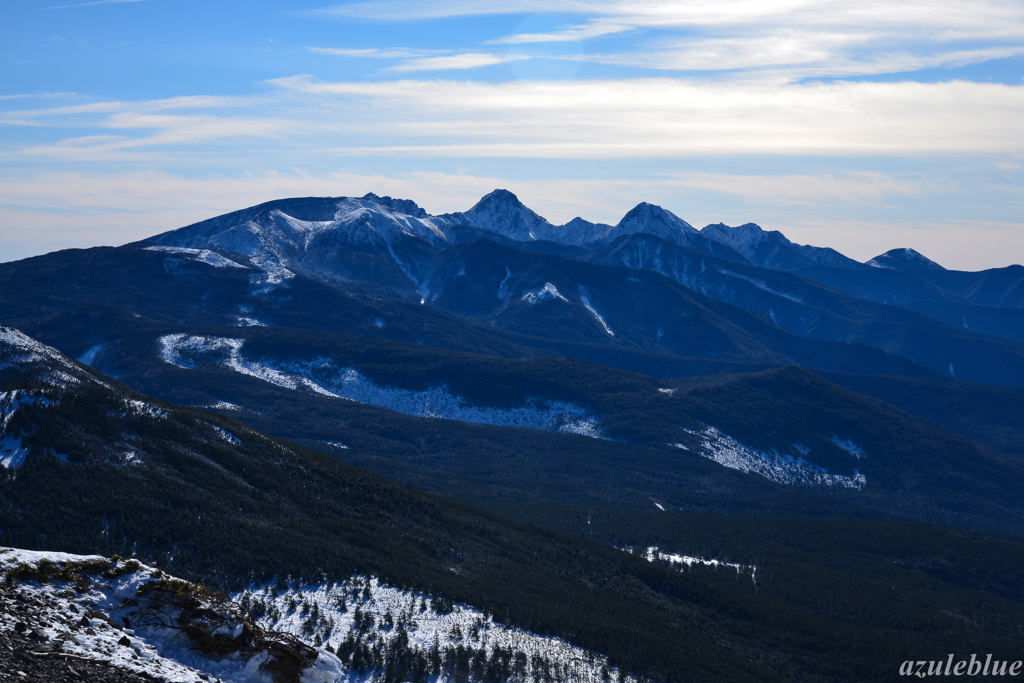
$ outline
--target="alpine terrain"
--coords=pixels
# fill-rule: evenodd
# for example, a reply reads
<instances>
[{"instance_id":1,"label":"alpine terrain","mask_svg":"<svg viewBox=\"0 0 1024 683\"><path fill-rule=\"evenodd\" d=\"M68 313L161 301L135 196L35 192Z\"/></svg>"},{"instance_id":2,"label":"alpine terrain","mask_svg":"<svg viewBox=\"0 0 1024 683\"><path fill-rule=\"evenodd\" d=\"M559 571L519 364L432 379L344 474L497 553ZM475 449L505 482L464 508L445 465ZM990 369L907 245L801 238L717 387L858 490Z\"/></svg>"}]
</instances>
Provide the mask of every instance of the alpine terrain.
<instances>
[{"instance_id":1,"label":"alpine terrain","mask_svg":"<svg viewBox=\"0 0 1024 683\"><path fill-rule=\"evenodd\" d=\"M279 199L121 246L66 250L0 265L0 661L18 679L319 682L878 681L898 678L902 663L989 652L996 661L1019 659L1024 595L1024 266L971 272L950 271L908 246L859 263L827 247L801 245L753 223L696 228L665 208L641 202L613 226L577 219L555 226L502 189L463 212L432 216L411 200L379 196Z\"/></svg>"}]
</instances>

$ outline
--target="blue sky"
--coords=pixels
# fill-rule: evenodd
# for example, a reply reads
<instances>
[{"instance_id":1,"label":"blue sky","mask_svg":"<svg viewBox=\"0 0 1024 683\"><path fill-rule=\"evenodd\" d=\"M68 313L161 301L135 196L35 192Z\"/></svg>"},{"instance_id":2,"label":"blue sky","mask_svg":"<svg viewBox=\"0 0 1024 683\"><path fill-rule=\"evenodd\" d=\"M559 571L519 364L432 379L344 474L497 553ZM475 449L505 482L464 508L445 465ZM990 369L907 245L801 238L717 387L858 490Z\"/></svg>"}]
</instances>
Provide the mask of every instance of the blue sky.
<instances>
[{"instance_id":1,"label":"blue sky","mask_svg":"<svg viewBox=\"0 0 1024 683\"><path fill-rule=\"evenodd\" d=\"M1017 0L932 0L925 2L746 0L517 2L396 0L336 4L168 0L7 0L0 39L0 261L66 248L120 244L263 201L286 196L387 194L414 199L432 213L464 210L495 187L505 187L555 224L582 217L613 224L640 200L661 204L695 225L755 222L805 244L828 245L862 261L894 247L912 246L945 266L972 270L1024 262L1024 4Z\"/></svg>"}]
</instances>

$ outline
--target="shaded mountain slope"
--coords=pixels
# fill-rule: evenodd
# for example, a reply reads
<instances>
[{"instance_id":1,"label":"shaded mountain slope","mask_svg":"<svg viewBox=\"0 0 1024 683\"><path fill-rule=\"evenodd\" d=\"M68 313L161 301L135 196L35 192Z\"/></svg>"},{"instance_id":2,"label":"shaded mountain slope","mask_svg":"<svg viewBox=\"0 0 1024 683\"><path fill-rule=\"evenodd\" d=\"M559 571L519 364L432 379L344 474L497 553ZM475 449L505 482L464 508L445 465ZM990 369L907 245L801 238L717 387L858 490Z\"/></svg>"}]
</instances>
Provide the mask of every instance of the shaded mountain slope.
<instances>
[{"instance_id":1,"label":"shaded mountain slope","mask_svg":"<svg viewBox=\"0 0 1024 683\"><path fill-rule=\"evenodd\" d=\"M794 274L717 259L672 245L649 235L634 235L591 252L584 257L601 263L653 270L714 299L738 306L765 317L789 332L809 338L863 343L910 359L944 375L985 383L1024 386L1024 345L1015 341L995 338L945 323L926 315L852 296Z\"/></svg>"},{"instance_id":2,"label":"shaded mountain slope","mask_svg":"<svg viewBox=\"0 0 1024 683\"><path fill-rule=\"evenodd\" d=\"M949 382L893 375L883 377L834 373L820 373L830 381L864 395L870 396L926 418L960 434L967 438L1006 454L1024 458L1024 392L1015 389L963 382Z\"/></svg>"},{"instance_id":3,"label":"shaded mountain slope","mask_svg":"<svg viewBox=\"0 0 1024 683\"><path fill-rule=\"evenodd\" d=\"M580 500L648 507L652 496L673 507L721 510L775 508L791 513L806 504L824 514L862 514L857 509L981 528L1016 529L1024 523L1017 496L1024 476L1008 458L903 412L840 388L799 369L668 382L573 359L554 357L519 360L447 351L420 345L282 328L190 328L138 319L132 333L110 342L111 372L138 389L178 403L222 407L261 429L321 449L404 482L449 495L466 495L460 484L523 498L535 486L557 498L560 487L570 485ZM550 455L531 464L531 454L540 450ZM808 495L825 498L807 503Z\"/></svg>"},{"instance_id":4,"label":"shaded mountain slope","mask_svg":"<svg viewBox=\"0 0 1024 683\"><path fill-rule=\"evenodd\" d=\"M720 223L706 226L699 231L708 238L729 246L741 253L750 263L762 267L781 270L791 270L815 264L848 268L864 268L864 265L847 257L832 249L794 244L778 231L766 231L756 224L750 223L735 227L727 226Z\"/></svg>"}]
</instances>

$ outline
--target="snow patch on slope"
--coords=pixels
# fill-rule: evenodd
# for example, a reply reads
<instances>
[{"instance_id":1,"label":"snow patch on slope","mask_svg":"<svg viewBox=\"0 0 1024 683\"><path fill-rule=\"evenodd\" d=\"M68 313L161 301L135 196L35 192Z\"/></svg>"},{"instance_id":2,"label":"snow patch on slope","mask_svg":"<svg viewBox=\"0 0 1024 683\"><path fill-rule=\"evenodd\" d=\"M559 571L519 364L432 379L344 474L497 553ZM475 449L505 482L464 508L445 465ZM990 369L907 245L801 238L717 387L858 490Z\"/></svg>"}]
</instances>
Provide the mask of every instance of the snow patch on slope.
<instances>
[{"instance_id":1,"label":"snow patch on slope","mask_svg":"<svg viewBox=\"0 0 1024 683\"><path fill-rule=\"evenodd\" d=\"M182 255L194 261L205 263L214 267L221 268L229 267L234 268L245 268L247 267L207 249L201 249L160 245L156 246L145 247L149 251L158 251Z\"/></svg>"},{"instance_id":2,"label":"snow patch on slope","mask_svg":"<svg viewBox=\"0 0 1024 683\"><path fill-rule=\"evenodd\" d=\"M77 360L84 365L92 365L96 358L106 345L105 343L100 343L93 346L83 353Z\"/></svg>"},{"instance_id":3,"label":"snow patch on slope","mask_svg":"<svg viewBox=\"0 0 1024 683\"><path fill-rule=\"evenodd\" d=\"M418 391L382 386L365 377L355 369L348 367L336 369L328 359L320 359L310 363L295 363L279 366L299 376L313 376L317 384L327 388L330 395L381 407L412 416L441 418L473 423L531 428L579 434L595 438L604 438L598 421L583 409L566 401L545 401L538 399L527 399L527 406L512 408L501 408L474 406L442 385Z\"/></svg>"},{"instance_id":4,"label":"snow patch on slope","mask_svg":"<svg viewBox=\"0 0 1024 683\"><path fill-rule=\"evenodd\" d=\"M238 372L290 390L305 389L329 398L345 399L389 409L412 416L441 418L473 423L530 428L577 434L594 438L605 438L598 420L586 410L567 401L550 401L538 398L527 398L524 407L502 408L472 405L443 385L421 390L412 390L378 385L352 367L338 367L329 358L320 358L310 361L250 361L240 353L245 340L225 338L171 334L159 338L160 356L165 362L187 369L195 368L200 361L213 362Z\"/></svg>"},{"instance_id":5,"label":"snow patch on slope","mask_svg":"<svg viewBox=\"0 0 1024 683\"><path fill-rule=\"evenodd\" d=\"M639 556L650 562L666 562L670 565L684 565L688 567L696 566L719 567L729 567L735 569L737 574L748 573L756 584L756 565L746 565L726 562L715 559L708 559L699 557L667 553L663 552L656 546L650 546ZM634 548L628 547L623 550L632 554Z\"/></svg>"},{"instance_id":6,"label":"snow patch on slope","mask_svg":"<svg viewBox=\"0 0 1024 683\"><path fill-rule=\"evenodd\" d=\"M560 294L556 287L552 283L548 282L542 288L534 290L527 291L522 295L521 299L530 304L536 304L547 300L556 298L565 302L569 302L566 298Z\"/></svg>"},{"instance_id":7,"label":"snow patch on slope","mask_svg":"<svg viewBox=\"0 0 1024 683\"><path fill-rule=\"evenodd\" d=\"M853 476L831 474L801 457L795 458L789 455L781 455L774 451L767 453L748 448L731 437L722 433L712 426L708 426L698 433L700 437L704 456L726 467L748 473L756 473L774 482L786 484L819 485L823 486L849 488L860 490L866 485L866 477L856 470Z\"/></svg>"},{"instance_id":8,"label":"snow patch on slope","mask_svg":"<svg viewBox=\"0 0 1024 683\"><path fill-rule=\"evenodd\" d=\"M281 590L271 584L252 587L231 597L261 615L259 621L265 627L278 631L300 634L333 651L344 650L346 639L377 643L382 650L393 648L398 641L406 641L409 647L425 652L460 646L486 650L507 649L525 654L528 663L536 656L561 667L566 680L582 683L598 683L602 681L600 668L607 665L606 659L555 637L543 636L495 622L493 618L464 604L444 604L423 593L399 589L382 583L376 578L356 575L340 583L309 584ZM437 679L437 683L453 683L457 680L447 672ZM634 682L633 678L624 675L620 680ZM613 675L615 668L607 667Z\"/></svg>"},{"instance_id":9,"label":"snow patch on slope","mask_svg":"<svg viewBox=\"0 0 1024 683\"><path fill-rule=\"evenodd\" d=\"M24 463L31 450L22 447L21 436L8 433L8 426L15 413L24 405L33 405L37 403L49 405L51 401L34 393L20 390L13 390L6 392L0 392L0 466L10 470L16 469Z\"/></svg>"},{"instance_id":10,"label":"snow patch on slope","mask_svg":"<svg viewBox=\"0 0 1024 683\"><path fill-rule=\"evenodd\" d=\"M858 459L865 457L865 453L863 449L850 439L842 438L837 435L832 435L830 439L836 446Z\"/></svg>"}]
</instances>

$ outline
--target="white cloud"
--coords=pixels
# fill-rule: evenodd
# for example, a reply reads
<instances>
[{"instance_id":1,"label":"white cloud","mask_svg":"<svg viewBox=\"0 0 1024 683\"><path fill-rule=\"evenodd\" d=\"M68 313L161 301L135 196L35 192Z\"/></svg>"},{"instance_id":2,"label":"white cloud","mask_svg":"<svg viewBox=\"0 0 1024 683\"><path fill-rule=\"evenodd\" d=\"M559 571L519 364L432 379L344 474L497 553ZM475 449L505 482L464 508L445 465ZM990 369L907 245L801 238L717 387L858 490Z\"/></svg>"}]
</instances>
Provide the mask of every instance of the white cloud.
<instances>
[{"instance_id":1,"label":"white cloud","mask_svg":"<svg viewBox=\"0 0 1024 683\"><path fill-rule=\"evenodd\" d=\"M1019 133L1019 121L1024 120L1024 86L969 82L917 83L836 82L795 84L737 80L716 83L690 79L655 79L486 83L448 80L408 80L373 82L323 82L305 75L273 80L269 93L253 98L184 97L131 103L104 102L12 112L0 116L0 123L42 125L49 139L26 145L13 136L0 151L0 163L28 157L98 162L135 161L147 158L162 165L173 157L185 162L206 159L217 145L217 155L271 157L288 167L291 159L328 154L562 159L689 158L700 156L784 155L870 157L994 154L1007 158L1024 153L1024 138ZM429 62L429 68L466 68L491 63L489 55L451 55L452 62Z\"/></svg>"},{"instance_id":2,"label":"white cloud","mask_svg":"<svg viewBox=\"0 0 1024 683\"><path fill-rule=\"evenodd\" d=\"M579 55L577 59L648 68L710 71L793 67L788 77L794 80L807 77L879 74L937 66L956 66L1021 54L1024 37L1024 5L1017 0L921 0L893 3L889 0L782 0L755 2L748 0L621 0L605 2L409 2L405 0L382 0L378 2L341 5L319 11L326 16L411 20L494 14L557 13L582 16L584 21L568 27L540 33L512 34L485 41L492 44L519 44L584 41L636 31L641 38L619 53L602 55ZM662 36L667 32L675 38L653 40L647 34Z\"/></svg>"},{"instance_id":3,"label":"white cloud","mask_svg":"<svg viewBox=\"0 0 1024 683\"><path fill-rule=\"evenodd\" d=\"M421 58L407 61L389 68L389 70L399 72L407 72L441 70L452 70L465 69L496 65L528 59L527 55L507 54L469 53Z\"/></svg>"},{"instance_id":4,"label":"white cloud","mask_svg":"<svg viewBox=\"0 0 1024 683\"><path fill-rule=\"evenodd\" d=\"M580 25L543 33L530 33L516 34L495 39L487 42L495 44L516 44L574 42L607 36L634 30L635 26L625 23L594 22Z\"/></svg>"},{"instance_id":5,"label":"white cloud","mask_svg":"<svg viewBox=\"0 0 1024 683\"><path fill-rule=\"evenodd\" d=\"M683 157L709 154L872 155L996 153L1013 154L1024 152L1024 137L1019 135L1019 121L1024 119L1024 87L964 82L936 83L812 83L808 84L714 83L673 79L602 81L482 83L447 81L405 81L370 83L329 83L300 77L273 81L284 90L320 98L372 102L375 123L388 122L389 134L356 146L335 147L346 152L411 152L553 158Z\"/></svg>"}]
</instances>

